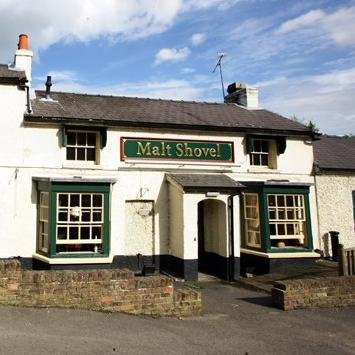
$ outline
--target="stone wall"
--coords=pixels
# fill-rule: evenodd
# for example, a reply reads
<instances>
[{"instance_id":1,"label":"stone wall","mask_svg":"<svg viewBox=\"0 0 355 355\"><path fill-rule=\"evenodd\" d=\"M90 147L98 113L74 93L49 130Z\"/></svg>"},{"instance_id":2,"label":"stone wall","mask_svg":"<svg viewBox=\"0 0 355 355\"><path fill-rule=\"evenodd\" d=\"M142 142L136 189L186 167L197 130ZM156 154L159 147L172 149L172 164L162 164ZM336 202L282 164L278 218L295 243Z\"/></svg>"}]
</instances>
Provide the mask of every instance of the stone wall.
<instances>
[{"instance_id":1,"label":"stone wall","mask_svg":"<svg viewBox=\"0 0 355 355\"><path fill-rule=\"evenodd\" d=\"M132 271L126 269L108 270L58 271L44 271L22 270L19 261L15 259L0 260L0 304L7 305L38 307L58 307L130 313L160 316L172 315L177 316L199 315L201 308L201 296L199 292L192 290L180 289L176 290L171 279L164 276L136 277Z\"/></svg>"},{"instance_id":2,"label":"stone wall","mask_svg":"<svg viewBox=\"0 0 355 355\"><path fill-rule=\"evenodd\" d=\"M273 305L284 310L292 310L302 308L336 307L351 306L355 306L355 276L344 276L342 277L328 277L313 279L304 279L276 282L272 290Z\"/></svg>"}]
</instances>

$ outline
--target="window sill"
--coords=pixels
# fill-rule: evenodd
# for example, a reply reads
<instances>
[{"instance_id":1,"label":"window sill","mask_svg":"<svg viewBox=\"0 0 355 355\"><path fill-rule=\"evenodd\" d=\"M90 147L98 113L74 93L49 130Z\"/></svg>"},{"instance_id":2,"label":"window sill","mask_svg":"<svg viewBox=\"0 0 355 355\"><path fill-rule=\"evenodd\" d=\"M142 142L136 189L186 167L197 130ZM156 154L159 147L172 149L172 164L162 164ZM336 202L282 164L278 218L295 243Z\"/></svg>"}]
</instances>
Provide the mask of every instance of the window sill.
<instances>
[{"instance_id":1,"label":"window sill","mask_svg":"<svg viewBox=\"0 0 355 355\"><path fill-rule=\"evenodd\" d=\"M281 252L277 251L277 252L266 253L244 248L241 248L240 251L242 253L255 255L263 257L272 259L281 258L308 258L319 257L319 254L312 251L306 251L308 250L296 252Z\"/></svg>"},{"instance_id":2,"label":"window sill","mask_svg":"<svg viewBox=\"0 0 355 355\"><path fill-rule=\"evenodd\" d=\"M87 169L98 170L102 169L102 167L101 165L97 165L93 163L87 162L75 161L71 161L73 162L66 162L62 164L62 168L75 169Z\"/></svg>"},{"instance_id":3,"label":"window sill","mask_svg":"<svg viewBox=\"0 0 355 355\"><path fill-rule=\"evenodd\" d=\"M81 257L83 258L77 257L67 257L59 258L61 257L51 258L36 253L31 256L35 259L52 265L58 264L56 265L75 264L97 264L112 263L113 259L113 256L103 257Z\"/></svg>"}]
</instances>

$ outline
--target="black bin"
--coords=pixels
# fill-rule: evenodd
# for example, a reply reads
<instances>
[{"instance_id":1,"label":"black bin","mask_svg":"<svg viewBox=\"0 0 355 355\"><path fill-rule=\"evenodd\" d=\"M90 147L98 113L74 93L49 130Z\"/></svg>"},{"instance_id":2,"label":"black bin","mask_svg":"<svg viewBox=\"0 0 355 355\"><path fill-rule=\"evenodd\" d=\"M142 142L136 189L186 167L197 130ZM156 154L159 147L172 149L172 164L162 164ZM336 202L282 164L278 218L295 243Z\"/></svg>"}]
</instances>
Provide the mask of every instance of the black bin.
<instances>
[{"instance_id":1,"label":"black bin","mask_svg":"<svg viewBox=\"0 0 355 355\"><path fill-rule=\"evenodd\" d=\"M329 233L331 240L332 256L332 260L334 261L338 261L338 256L339 238L339 232L335 231L329 231Z\"/></svg>"}]
</instances>

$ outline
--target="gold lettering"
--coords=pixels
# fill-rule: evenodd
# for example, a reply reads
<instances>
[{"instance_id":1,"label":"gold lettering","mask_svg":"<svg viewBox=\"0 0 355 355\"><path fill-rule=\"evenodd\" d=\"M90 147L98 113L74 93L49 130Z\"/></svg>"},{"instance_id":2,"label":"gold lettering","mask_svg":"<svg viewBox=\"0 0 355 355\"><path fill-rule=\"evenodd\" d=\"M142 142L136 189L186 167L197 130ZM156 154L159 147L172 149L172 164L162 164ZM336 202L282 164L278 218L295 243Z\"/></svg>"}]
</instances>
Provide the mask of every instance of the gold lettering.
<instances>
[{"instance_id":1,"label":"gold lettering","mask_svg":"<svg viewBox=\"0 0 355 355\"><path fill-rule=\"evenodd\" d=\"M202 152L200 148L195 148L193 152L194 152L194 156L199 157L202 155Z\"/></svg>"},{"instance_id":2,"label":"gold lettering","mask_svg":"<svg viewBox=\"0 0 355 355\"><path fill-rule=\"evenodd\" d=\"M161 156L165 156L165 142L161 142Z\"/></svg>"},{"instance_id":3,"label":"gold lettering","mask_svg":"<svg viewBox=\"0 0 355 355\"><path fill-rule=\"evenodd\" d=\"M151 155L150 148L150 144L152 143L148 142L145 145L145 147L142 142L137 142L137 155L149 156Z\"/></svg>"},{"instance_id":4,"label":"gold lettering","mask_svg":"<svg viewBox=\"0 0 355 355\"><path fill-rule=\"evenodd\" d=\"M188 145L188 143L184 143L185 152L184 153L185 156L191 156L189 157L193 156L193 154L192 147L191 149Z\"/></svg>"},{"instance_id":5,"label":"gold lettering","mask_svg":"<svg viewBox=\"0 0 355 355\"><path fill-rule=\"evenodd\" d=\"M217 144L217 157L220 158L221 157L220 154L220 144Z\"/></svg>"},{"instance_id":6,"label":"gold lettering","mask_svg":"<svg viewBox=\"0 0 355 355\"><path fill-rule=\"evenodd\" d=\"M153 146L152 151L153 156L160 156L160 150L158 146Z\"/></svg>"},{"instance_id":7,"label":"gold lettering","mask_svg":"<svg viewBox=\"0 0 355 355\"><path fill-rule=\"evenodd\" d=\"M177 157L179 157L183 156L184 151L183 150L183 144L181 143L177 143L176 146L176 153Z\"/></svg>"},{"instance_id":8,"label":"gold lettering","mask_svg":"<svg viewBox=\"0 0 355 355\"><path fill-rule=\"evenodd\" d=\"M210 156L213 158L217 157L216 156L216 149L215 148L211 148L210 151Z\"/></svg>"},{"instance_id":9,"label":"gold lettering","mask_svg":"<svg viewBox=\"0 0 355 355\"><path fill-rule=\"evenodd\" d=\"M166 151L168 156L169 156L173 155L171 153L171 146L170 145L166 145Z\"/></svg>"},{"instance_id":10,"label":"gold lettering","mask_svg":"<svg viewBox=\"0 0 355 355\"><path fill-rule=\"evenodd\" d=\"M211 148L202 147L201 149L203 153L203 156L206 157L209 155L210 149Z\"/></svg>"}]
</instances>

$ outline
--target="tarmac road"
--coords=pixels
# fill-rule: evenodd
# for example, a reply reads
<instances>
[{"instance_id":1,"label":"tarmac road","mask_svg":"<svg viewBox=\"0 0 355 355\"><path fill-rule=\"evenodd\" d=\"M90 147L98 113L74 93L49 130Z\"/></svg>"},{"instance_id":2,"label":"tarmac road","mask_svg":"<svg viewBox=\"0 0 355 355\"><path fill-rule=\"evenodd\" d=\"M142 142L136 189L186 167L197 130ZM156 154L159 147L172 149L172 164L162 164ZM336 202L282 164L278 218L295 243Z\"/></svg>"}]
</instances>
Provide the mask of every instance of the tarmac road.
<instances>
[{"instance_id":1,"label":"tarmac road","mask_svg":"<svg viewBox=\"0 0 355 355\"><path fill-rule=\"evenodd\" d=\"M232 285L218 282L201 283L204 306L203 316L183 319L169 318L155 318L85 311L58 309L39 309L8 307L0 306L0 354L132 354L308 354L355 354L355 308L308 310L285 312L271 307L269 295L236 287Z\"/></svg>"}]
</instances>

